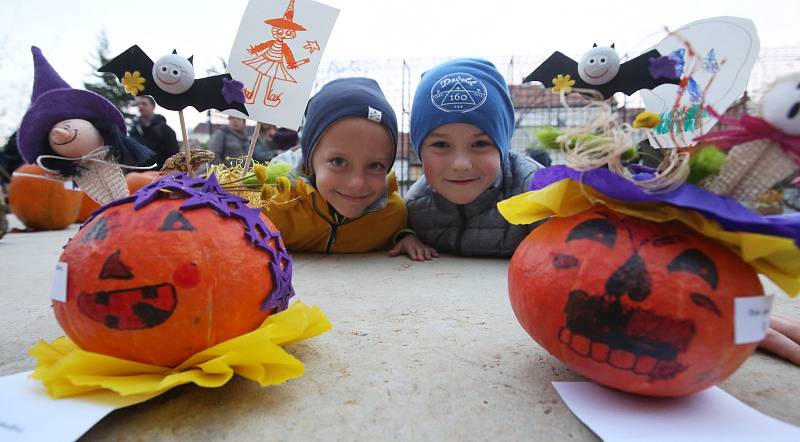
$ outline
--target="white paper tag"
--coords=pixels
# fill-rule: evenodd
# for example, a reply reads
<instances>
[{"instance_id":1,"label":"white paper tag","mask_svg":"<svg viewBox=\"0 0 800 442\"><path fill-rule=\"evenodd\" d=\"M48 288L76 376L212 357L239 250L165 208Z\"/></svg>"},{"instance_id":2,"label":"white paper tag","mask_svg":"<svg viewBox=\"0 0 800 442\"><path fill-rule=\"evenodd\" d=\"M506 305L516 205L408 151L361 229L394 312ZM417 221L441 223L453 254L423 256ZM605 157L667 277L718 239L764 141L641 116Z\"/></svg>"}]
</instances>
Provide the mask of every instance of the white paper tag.
<instances>
[{"instance_id":1,"label":"white paper tag","mask_svg":"<svg viewBox=\"0 0 800 442\"><path fill-rule=\"evenodd\" d=\"M49 295L51 299L63 302L67 302L67 287L68 265L64 262L58 262L56 265L53 284Z\"/></svg>"},{"instance_id":2,"label":"white paper tag","mask_svg":"<svg viewBox=\"0 0 800 442\"><path fill-rule=\"evenodd\" d=\"M740 297L735 299L734 311L735 321L734 325L735 331L735 344L746 344L758 342L764 339L769 325L769 318L774 297L774 295L762 296Z\"/></svg>"},{"instance_id":3,"label":"white paper tag","mask_svg":"<svg viewBox=\"0 0 800 442\"><path fill-rule=\"evenodd\" d=\"M72 181L64 181L63 184L65 189L72 190L76 189L75 183Z\"/></svg>"}]
</instances>

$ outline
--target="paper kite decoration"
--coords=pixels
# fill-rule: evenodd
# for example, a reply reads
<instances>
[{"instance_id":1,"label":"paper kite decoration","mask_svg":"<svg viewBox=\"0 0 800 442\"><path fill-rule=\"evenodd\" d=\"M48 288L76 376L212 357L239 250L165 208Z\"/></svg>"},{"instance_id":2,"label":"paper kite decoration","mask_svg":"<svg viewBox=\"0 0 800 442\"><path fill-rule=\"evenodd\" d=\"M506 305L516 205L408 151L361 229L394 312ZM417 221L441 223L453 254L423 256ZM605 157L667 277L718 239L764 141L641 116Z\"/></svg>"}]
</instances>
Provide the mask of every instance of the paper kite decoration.
<instances>
[{"instance_id":1,"label":"paper kite decoration","mask_svg":"<svg viewBox=\"0 0 800 442\"><path fill-rule=\"evenodd\" d=\"M555 93L562 87L560 82L555 79L570 79L569 85L564 92L569 92L570 86L577 88L595 90L602 94L604 98L608 98L618 91L630 95L641 89L653 89L662 84L678 84L679 76L661 76L653 75L650 68L652 60L660 59L661 55L657 50L650 50L622 64L613 44L609 47L595 45L577 62L560 52L556 51L538 67L524 79L524 82L539 81L546 87L556 86Z\"/></svg>"},{"instance_id":2,"label":"paper kite decoration","mask_svg":"<svg viewBox=\"0 0 800 442\"><path fill-rule=\"evenodd\" d=\"M223 110L234 109L246 114L242 89L243 84L233 79L229 73L196 79L191 57L187 58L177 55L176 51L160 58L154 63L142 49L134 45L98 69L98 71L112 73L118 77L127 91L133 95L143 94L152 96L159 105L169 110L180 111L186 107L191 106L200 111L211 109Z\"/></svg>"}]
</instances>

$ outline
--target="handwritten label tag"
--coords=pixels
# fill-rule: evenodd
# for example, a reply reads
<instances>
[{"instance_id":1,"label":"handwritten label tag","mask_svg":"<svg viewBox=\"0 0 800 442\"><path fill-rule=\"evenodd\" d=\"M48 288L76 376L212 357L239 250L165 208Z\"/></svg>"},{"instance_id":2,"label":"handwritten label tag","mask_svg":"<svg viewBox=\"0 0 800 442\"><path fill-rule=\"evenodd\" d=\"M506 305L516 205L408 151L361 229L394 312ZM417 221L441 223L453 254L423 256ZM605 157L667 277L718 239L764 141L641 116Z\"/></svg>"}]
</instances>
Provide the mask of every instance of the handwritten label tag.
<instances>
[{"instance_id":1,"label":"handwritten label tag","mask_svg":"<svg viewBox=\"0 0 800 442\"><path fill-rule=\"evenodd\" d=\"M65 189L72 190L76 189L75 183L72 181L64 181L63 184Z\"/></svg>"},{"instance_id":2,"label":"handwritten label tag","mask_svg":"<svg viewBox=\"0 0 800 442\"><path fill-rule=\"evenodd\" d=\"M735 321L734 325L735 331L735 344L746 344L758 342L764 339L769 325L769 317L774 299L774 295L764 296L740 297L735 299L734 311Z\"/></svg>"},{"instance_id":3,"label":"handwritten label tag","mask_svg":"<svg viewBox=\"0 0 800 442\"><path fill-rule=\"evenodd\" d=\"M67 302L67 287L68 265L64 262L57 262L53 283L49 295L51 299L63 302Z\"/></svg>"}]
</instances>

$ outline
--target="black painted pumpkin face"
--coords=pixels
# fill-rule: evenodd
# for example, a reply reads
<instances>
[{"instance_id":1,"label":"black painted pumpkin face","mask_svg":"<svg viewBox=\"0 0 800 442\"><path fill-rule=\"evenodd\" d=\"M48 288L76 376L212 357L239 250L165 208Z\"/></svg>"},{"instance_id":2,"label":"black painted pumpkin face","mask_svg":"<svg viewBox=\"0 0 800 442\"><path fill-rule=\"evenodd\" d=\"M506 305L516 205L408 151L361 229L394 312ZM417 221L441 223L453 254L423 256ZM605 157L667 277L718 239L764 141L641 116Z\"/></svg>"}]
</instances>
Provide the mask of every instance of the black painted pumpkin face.
<instances>
[{"instance_id":1,"label":"black painted pumpkin face","mask_svg":"<svg viewBox=\"0 0 800 442\"><path fill-rule=\"evenodd\" d=\"M753 351L755 345L734 345L733 302L734 297L759 295L764 292L752 268L731 252L714 242L678 224L659 224L617 214L602 208L595 208L572 217L553 219L534 231L521 245L512 259L509 277L511 301L518 319L535 340L573 369L600 383L632 392L659 395L679 395L704 388L726 378Z\"/></svg>"},{"instance_id":2,"label":"black painted pumpkin face","mask_svg":"<svg viewBox=\"0 0 800 442\"><path fill-rule=\"evenodd\" d=\"M184 211L179 209L186 199L163 199L134 211L131 203L108 208L80 231L64 250L61 260L68 263L69 275L66 303L54 302L56 316L66 333L83 349L127 359L165 366L175 366L191 355L212 345L255 329L270 313L260 308L273 283L268 267L270 256L249 245L243 234L242 223L237 220L223 218L207 207Z\"/></svg>"}]
</instances>

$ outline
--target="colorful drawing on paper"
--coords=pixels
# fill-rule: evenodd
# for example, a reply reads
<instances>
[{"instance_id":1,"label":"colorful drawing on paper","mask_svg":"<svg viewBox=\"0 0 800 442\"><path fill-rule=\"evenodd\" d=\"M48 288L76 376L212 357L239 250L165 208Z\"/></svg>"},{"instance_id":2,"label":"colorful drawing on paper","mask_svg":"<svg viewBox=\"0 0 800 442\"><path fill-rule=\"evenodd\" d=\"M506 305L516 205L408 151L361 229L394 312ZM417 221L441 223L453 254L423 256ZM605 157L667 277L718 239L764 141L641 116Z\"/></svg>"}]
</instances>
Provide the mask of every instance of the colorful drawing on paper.
<instances>
[{"instance_id":1,"label":"colorful drawing on paper","mask_svg":"<svg viewBox=\"0 0 800 442\"><path fill-rule=\"evenodd\" d=\"M760 45L754 24L750 20L733 17L716 17L691 23L673 31L653 48L666 56L651 60L651 73L655 70L658 75L673 75L680 78L679 85L665 84L651 90L641 90L646 110L660 115L661 123L649 135L652 145L660 147L683 147L692 145L694 138L708 132L718 121L708 107L721 114L742 95L759 52Z\"/></svg>"},{"instance_id":2,"label":"colorful drawing on paper","mask_svg":"<svg viewBox=\"0 0 800 442\"><path fill-rule=\"evenodd\" d=\"M245 12L229 58L228 66L233 77L244 83L245 106L251 119L290 128L298 127L315 79L318 66L337 15L338 10L310 0L251 0ZM241 116L234 112L225 112L231 115Z\"/></svg>"},{"instance_id":3,"label":"colorful drawing on paper","mask_svg":"<svg viewBox=\"0 0 800 442\"><path fill-rule=\"evenodd\" d=\"M310 58L296 60L289 42L297 37L297 32L307 31L305 27L293 21L294 17L294 0L290 0L283 17L268 19L264 22L272 27L271 31L272 39L252 46L248 49L248 53L256 56L241 62L257 71L258 75L251 89L244 88L246 103L254 103L263 78L267 78L263 103L267 106L276 107L280 105L282 93L275 91L275 80L292 83L297 83L296 79L291 75L290 71L310 62Z\"/></svg>"}]
</instances>

